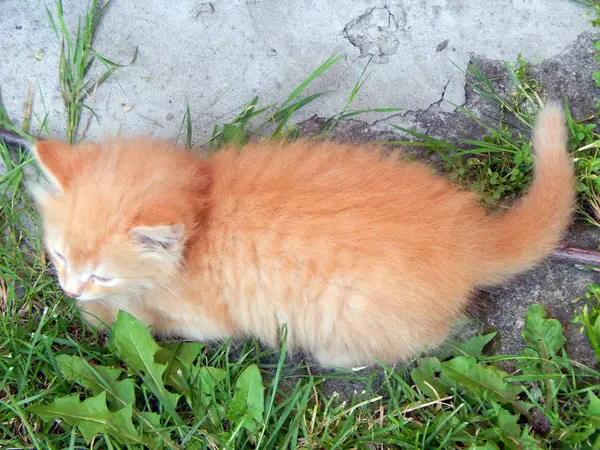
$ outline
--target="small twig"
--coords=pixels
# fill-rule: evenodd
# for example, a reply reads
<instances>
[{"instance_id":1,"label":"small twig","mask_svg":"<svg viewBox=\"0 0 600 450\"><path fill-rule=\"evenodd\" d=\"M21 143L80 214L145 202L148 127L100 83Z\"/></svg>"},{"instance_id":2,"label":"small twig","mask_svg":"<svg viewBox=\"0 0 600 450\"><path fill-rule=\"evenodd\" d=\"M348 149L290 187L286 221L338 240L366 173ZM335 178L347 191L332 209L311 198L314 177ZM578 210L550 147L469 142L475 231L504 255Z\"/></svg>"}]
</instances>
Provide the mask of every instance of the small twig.
<instances>
[{"instance_id":1,"label":"small twig","mask_svg":"<svg viewBox=\"0 0 600 450\"><path fill-rule=\"evenodd\" d=\"M24 132L29 133L29 127L30 129L32 110L33 100L33 96L31 88L31 86L28 90L28 96L27 101L25 107L25 111L23 120L22 125L21 127Z\"/></svg>"},{"instance_id":2,"label":"small twig","mask_svg":"<svg viewBox=\"0 0 600 450\"><path fill-rule=\"evenodd\" d=\"M382 399L384 397L380 396L378 396L373 398L359 403L343 411L341 415L345 416L351 413L355 410L361 407L371 403L376 402Z\"/></svg>"},{"instance_id":3,"label":"small twig","mask_svg":"<svg viewBox=\"0 0 600 450\"><path fill-rule=\"evenodd\" d=\"M436 404L443 405L452 406L443 402L445 402L445 401L453 398L452 394L449 396L445 397L428 402L424 403L420 403L413 406L409 406L402 410L402 414L404 414Z\"/></svg>"},{"instance_id":4,"label":"small twig","mask_svg":"<svg viewBox=\"0 0 600 450\"><path fill-rule=\"evenodd\" d=\"M552 252L551 258L556 260L575 263L575 264L595 266L600 266L600 251L576 248L572 247L563 247Z\"/></svg>"}]
</instances>

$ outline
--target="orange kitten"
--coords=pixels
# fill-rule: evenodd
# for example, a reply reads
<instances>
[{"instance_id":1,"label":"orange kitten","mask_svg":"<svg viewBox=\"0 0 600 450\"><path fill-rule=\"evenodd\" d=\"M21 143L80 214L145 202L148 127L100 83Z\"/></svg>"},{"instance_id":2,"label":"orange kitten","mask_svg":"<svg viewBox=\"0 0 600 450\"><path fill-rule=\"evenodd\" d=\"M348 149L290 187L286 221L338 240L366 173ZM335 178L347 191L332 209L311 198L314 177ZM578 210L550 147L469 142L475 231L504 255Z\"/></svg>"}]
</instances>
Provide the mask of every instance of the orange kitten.
<instances>
[{"instance_id":1,"label":"orange kitten","mask_svg":"<svg viewBox=\"0 0 600 450\"><path fill-rule=\"evenodd\" d=\"M565 149L566 133L561 109L552 105L542 111L535 135L535 178L526 196L503 216L487 215L474 194L461 191L423 165L384 157L377 150L340 144L303 141L292 143L265 142L249 144L242 152L230 148L200 159L167 144L148 140L109 140L102 144L86 143L73 147L58 141L39 142L34 153L50 184L32 188L43 217L45 241L57 269L61 287L85 311L87 320L111 322L119 309L127 310L162 334L204 341L254 334L269 346L277 346L281 324L287 324L289 346L310 352L321 363L347 367L372 363L375 358L391 364L444 341L475 287L496 284L537 264L554 249L570 220L574 199L572 161Z\"/></svg>"}]
</instances>

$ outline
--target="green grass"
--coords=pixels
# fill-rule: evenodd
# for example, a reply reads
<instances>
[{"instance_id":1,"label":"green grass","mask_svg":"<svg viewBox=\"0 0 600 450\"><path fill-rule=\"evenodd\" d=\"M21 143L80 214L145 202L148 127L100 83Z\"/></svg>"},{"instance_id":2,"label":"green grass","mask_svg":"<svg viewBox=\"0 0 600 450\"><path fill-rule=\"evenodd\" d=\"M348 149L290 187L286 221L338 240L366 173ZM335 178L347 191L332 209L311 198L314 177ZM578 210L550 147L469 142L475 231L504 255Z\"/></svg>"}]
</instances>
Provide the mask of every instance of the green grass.
<instances>
[{"instance_id":1,"label":"green grass","mask_svg":"<svg viewBox=\"0 0 600 450\"><path fill-rule=\"evenodd\" d=\"M66 114L67 141L74 143L84 138L91 118L96 116L92 107L87 103L87 99L92 99L99 86L111 76L120 65L105 58L93 49L92 44L97 26L110 2L102 2L98 0L91 0L83 24L79 21L73 35L65 21L62 0L56 0L56 18L46 6L46 11L48 19L56 36L60 39L61 49L59 60L59 83ZM90 73L96 61L100 61L104 67L103 73L91 78ZM84 109L89 112L88 120L81 125ZM137 48L130 63L135 62L137 55Z\"/></svg>"},{"instance_id":2,"label":"green grass","mask_svg":"<svg viewBox=\"0 0 600 450\"><path fill-rule=\"evenodd\" d=\"M303 96L303 93L312 82L341 59L341 56L332 56L317 68L293 90L281 104L263 106L259 105L259 97L254 97L231 122L220 125L215 125L212 135L208 143L208 147L212 152L226 145L235 145L241 147L247 143L249 139L258 138L281 139L294 139L300 136L297 127L290 124L290 120L295 112L306 106L324 94L319 93ZM320 131L314 138L319 139L326 138L340 120L361 115L368 112L387 113L399 112L400 108L379 108L354 110L350 108L360 88L368 77L367 71L370 64L370 59L350 93L347 100L338 113L324 121ZM186 142L189 147L191 130L189 107L186 112ZM253 125L253 121L259 123Z\"/></svg>"},{"instance_id":3,"label":"green grass","mask_svg":"<svg viewBox=\"0 0 600 450\"><path fill-rule=\"evenodd\" d=\"M575 299L575 302L582 303L581 310L574 318L574 323L581 324L581 333L585 332L598 360L600 361L600 287L596 284L588 285L588 291L583 298Z\"/></svg>"},{"instance_id":4,"label":"green grass","mask_svg":"<svg viewBox=\"0 0 600 450\"><path fill-rule=\"evenodd\" d=\"M382 366L372 372L337 371L321 376L309 364L286 364L285 328L282 333L283 348L273 353L252 340L209 347L198 343L156 342L141 323L122 312L107 339L85 325L71 302L61 293L40 242L38 218L23 185L24 171L31 159L24 150L10 149L0 142L0 160L6 169L0 180L0 448L74 449L153 448L261 448L322 448L526 449L549 448L600 449L600 373L569 358L564 349L565 339L559 322L545 317L544 309L535 305L528 310L523 336L524 351L517 355L488 355L497 333L478 336L464 342L450 342L432 356L423 357L394 369ZM486 204L517 196L528 184L532 165L528 137L543 88L528 75L527 65L521 60L505 66L515 88L510 95L500 94L482 72L473 66L473 86L480 95L498 104L503 115L484 140L451 143L410 132L419 142L401 142L424 147L441 155L451 179L481 194ZM69 141L78 141L86 132L80 120L90 94L117 66L98 56L92 47L94 31L104 9L93 0L83 26L70 36L59 0L56 19L48 14L63 45L58 76L65 101ZM278 105L261 106L255 97L231 122L216 126L208 146L213 152L225 145L242 145L252 138L295 139L299 132L291 123L292 115L322 94L304 95L308 85L340 59L333 56L306 78ZM569 114L570 148L577 160L580 217L592 224L599 225L598 138L594 117L576 122ZM600 289L591 285L574 320L588 337L600 363ZM325 120L317 139L325 138L340 120L366 112L350 108L368 73L366 68L337 114ZM329 378L363 385L365 389L346 400L326 395L323 385ZM189 104L181 124L185 146L192 146L192 119ZM89 78L89 70L96 59L107 65L100 78ZM15 129L1 106L0 124ZM510 372L500 371L498 363L511 367ZM370 110L394 113L394 107Z\"/></svg>"},{"instance_id":5,"label":"green grass","mask_svg":"<svg viewBox=\"0 0 600 450\"><path fill-rule=\"evenodd\" d=\"M589 8L585 12L586 14L595 16L590 21L591 24L596 27L600 26L600 2L597 0L571 0L572 2L580 4Z\"/></svg>"}]
</instances>

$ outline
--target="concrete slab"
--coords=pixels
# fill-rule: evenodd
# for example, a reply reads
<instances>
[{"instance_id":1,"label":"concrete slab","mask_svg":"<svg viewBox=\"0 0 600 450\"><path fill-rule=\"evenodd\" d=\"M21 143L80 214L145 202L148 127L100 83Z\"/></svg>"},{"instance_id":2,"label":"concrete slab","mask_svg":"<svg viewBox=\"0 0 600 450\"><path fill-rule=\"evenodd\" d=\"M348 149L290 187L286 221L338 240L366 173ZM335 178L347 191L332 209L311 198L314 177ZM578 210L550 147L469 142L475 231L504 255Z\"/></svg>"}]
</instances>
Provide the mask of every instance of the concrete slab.
<instances>
[{"instance_id":1,"label":"concrete slab","mask_svg":"<svg viewBox=\"0 0 600 450\"><path fill-rule=\"evenodd\" d=\"M140 56L135 64L121 70L99 90L91 104L99 116L99 123L93 120L88 135L93 138L119 131L172 137L179 132L187 100L191 106L196 141L200 143L209 136L213 123L227 120L256 94L265 105L280 101L301 81L332 54L340 54L346 57L313 85L310 91L332 91L298 116L298 121L317 112L323 116L333 115L342 106L370 56L374 56L373 73L356 100L355 108L396 107L419 112L435 106L446 112L465 102L465 69L473 53L495 59L514 59L520 51L527 60L535 61L557 54L591 26L581 6L567 0L421 0L417 1L353 0L322 1L300 0L289 2L266 0L182 0L175 2L148 0L141 2L114 0L110 5L99 30L95 48L110 60L126 63L137 46ZM39 0L5 0L0 3L0 87L5 105L13 118L21 120L29 88L35 93L34 110L39 121L48 114L50 135L65 136L62 102L57 82L58 41L48 22L44 3ZM69 22L75 24L77 16L85 12L87 2L64 0L63 4ZM373 121L382 116L369 114L364 120ZM53 2L47 2L49 10L54 12Z\"/></svg>"}]
</instances>

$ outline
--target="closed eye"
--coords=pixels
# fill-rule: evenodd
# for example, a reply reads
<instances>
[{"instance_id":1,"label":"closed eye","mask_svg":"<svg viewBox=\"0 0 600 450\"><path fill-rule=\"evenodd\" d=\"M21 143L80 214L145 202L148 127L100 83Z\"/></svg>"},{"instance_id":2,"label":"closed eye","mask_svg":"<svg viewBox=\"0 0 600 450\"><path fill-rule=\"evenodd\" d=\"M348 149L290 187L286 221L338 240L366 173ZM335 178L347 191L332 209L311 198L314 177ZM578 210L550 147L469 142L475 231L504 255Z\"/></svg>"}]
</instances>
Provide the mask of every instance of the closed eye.
<instances>
[{"instance_id":1,"label":"closed eye","mask_svg":"<svg viewBox=\"0 0 600 450\"><path fill-rule=\"evenodd\" d=\"M89 281L100 284L107 284L112 282L113 280L112 278L99 276L97 275L91 275L89 279Z\"/></svg>"}]
</instances>

